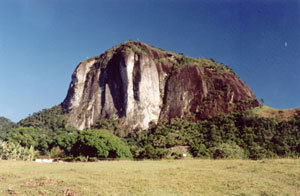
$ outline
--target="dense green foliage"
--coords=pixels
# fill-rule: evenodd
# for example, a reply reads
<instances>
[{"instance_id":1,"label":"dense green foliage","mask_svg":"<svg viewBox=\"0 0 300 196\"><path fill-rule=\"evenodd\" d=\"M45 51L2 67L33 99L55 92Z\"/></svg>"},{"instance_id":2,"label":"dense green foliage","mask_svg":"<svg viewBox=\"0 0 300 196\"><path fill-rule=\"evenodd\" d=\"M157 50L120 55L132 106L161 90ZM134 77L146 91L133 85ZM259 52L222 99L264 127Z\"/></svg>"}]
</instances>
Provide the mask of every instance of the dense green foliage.
<instances>
[{"instance_id":1,"label":"dense green foliage","mask_svg":"<svg viewBox=\"0 0 300 196\"><path fill-rule=\"evenodd\" d=\"M57 105L49 109L45 109L26 118L22 120L18 123L18 128L12 129L8 135L7 135L6 139L15 143L19 143L23 146L28 146L32 145L42 153L40 154L49 154L52 148L57 147L57 146L64 150L66 154L70 154L71 147L72 147L76 140L78 131L74 128L67 126L67 120L65 116L65 112L61 105Z\"/></svg>"},{"instance_id":2,"label":"dense green foliage","mask_svg":"<svg viewBox=\"0 0 300 196\"><path fill-rule=\"evenodd\" d=\"M180 146L185 147L190 155L196 157L225 158L243 158L258 159L272 157L293 157L300 156L300 116L297 116L293 119L279 122L270 118L261 118L251 112L243 112L226 115L222 115L199 122L191 122L179 119L173 119L169 122L161 122L157 125L153 124L148 130L141 130L137 129L133 131L123 130L117 126L121 122L109 120L102 120L95 124L92 130L79 131L66 125L66 120L63 109L58 105L53 108L39 112L19 122L18 126L5 119L0 119L0 128L6 127L5 135L2 131L1 139L13 145L28 149L32 147L38 150L40 154L50 155L57 158L72 157L123 158L149 159L174 158L178 158L182 157L183 152L174 152L172 149ZM123 136L130 132L126 137ZM107 131L98 129L106 129Z\"/></svg>"},{"instance_id":3,"label":"dense green foliage","mask_svg":"<svg viewBox=\"0 0 300 196\"><path fill-rule=\"evenodd\" d=\"M115 135L119 137L124 137L125 133L125 131L121 129L119 125L121 123L117 120L110 120L102 119L98 121L92 126L92 129L104 129L108 130Z\"/></svg>"},{"instance_id":4,"label":"dense green foliage","mask_svg":"<svg viewBox=\"0 0 300 196\"><path fill-rule=\"evenodd\" d=\"M65 116L65 112L61 105L57 105L49 109L45 109L37 113L32 114L32 115L22 120L18 123L19 126L30 127L32 127L40 129L46 129L50 131L55 131L57 130L66 128L66 122L67 120Z\"/></svg>"},{"instance_id":5,"label":"dense green foliage","mask_svg":"<svg viewBox=\"0 0 300 196\"><path fill-rule=\"evenodd\" d=\"M43 155L50 155L56 158L81 156L85 156L103 158L133 158L129 148L121 139L105 130L87 130L79 132L77 129L67 126L66 122L65 112L62 107L59 105L34 114L19 122L17 126L9 130L9 132L5 135L4 140L15 145L19 145L25 148L30 148L31 146L38 150ZM110 128L108 123L104 127ZM119 129L114 132L122 132Z\"/></svg>"},{"instance_id":6,"label":"dense green foliage","mask_svg":"<svg viewBox=\"0 0 300 196\"><path fill-rule=\"evenodd\" d=\"M15 144L20 144L21 146L29 148L31 146L40 151L40 153L46 155L50 152L52 148L57 146L64 150L66 154L70 154L71 149L74 143L75 143L77 139L78 132L77 130L72 128L60 129L55 132L47 132L47 129L45 130L32 127L20 127L9 130L11 131L6 135L6 140Z\"/></svg>"},{"instance_id":7,"label":"dense green foliage","mask_svg":"<svg viewBox=\"0 0 300 196\"><path fill-rule=\"evenodd\" d=\"M184 145L189 146L190 153L195 157L228 158L245 158L258 159L268 157L294 157L300 155L300 119L280 122L270 119L261 118L249 112L244 112L227 115L222 115L200 122L190 122L179 119L174 119L169 123L161 123L145 131L137 131L130 133L126 139L133 153L136 158L158 158L165 157L169 153L164 150L170 150L171 147Z\"/></svg>"},{"instance_id":8,"label":"dense green foliage","mask_svg":"<svg viewBox=\"0 0 300 196\"><path fill-rule=\"evenodd\" d=\"M241 159L246 158L245 155L244 150L240 147L234 143L224 143L217 145L213 150L213 158L218 159L226 158L227 159Z\"/></svg>"},{"instance_id":9,"label":"dense green foliage","mask_svg":"<svg viewBox=\"0 0 300 196\"><path fill-rule=\"evenodd\" d=\"M3 117L0 117L0 139L2 139L3 140L6 136L9 131L16 126L16 124L12 122L8 119Z\"/></svg>"},{"instance_id":10,"label":"dense green foliage","mask_svg":"<svg viewBox=\"0 0 300 196\"><path fill-rule=\"evenodd\" d=\"M17 127L19 128L12 129L7 135L7 140L10 142L15 144L19 144L24 147L28 147L32 146L36 148L39 144L39 134L36 129L35 129L32 127Z\"/></svg>"},{"instance_id":11,"label":"dense green foliage","mask_svg":"<svg viewBox=\"0 0 300 196\"><path fill-rule=\"evenodd\" d=\"M80 156L78 155L84 156L104 158L132 158L132 155L130 151L130 148L118 137L106 130L99 130L95 129L97 130L90 130L80 131L78 139L74 146L74 151L75 155Z\"/></svg>"}]
</instances>

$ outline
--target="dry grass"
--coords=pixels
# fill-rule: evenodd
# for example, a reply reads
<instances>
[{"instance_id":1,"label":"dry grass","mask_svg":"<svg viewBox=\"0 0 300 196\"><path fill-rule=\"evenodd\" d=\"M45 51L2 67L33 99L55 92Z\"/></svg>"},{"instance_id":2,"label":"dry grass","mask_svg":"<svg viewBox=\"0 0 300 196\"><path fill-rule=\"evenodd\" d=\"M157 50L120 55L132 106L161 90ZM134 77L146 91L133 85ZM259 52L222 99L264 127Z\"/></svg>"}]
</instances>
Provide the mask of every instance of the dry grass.
<instances>
[{"instance_id":1,"label":"dry grass","mask_svg":"<svg viewBox=\"0 0 300 196\"><path fill-rule=\"evenodd\" d=\"M0 196L13 194L22 195L237 195L241 196L252 195L300 195L300 159L283 159L252 161L248 160L213 160L189 159L188 160L136 161L106 161L91 163L41 163L14 161L0 161Z\"/></svg>"},{"instance_id":2,"label":"dry grass","mask_svg":"<svg viewBox=\"0 0 300 196\"><path fill-rule=\"evenodd\" d=\"M252 110L253 112L261 117L268 118L273 118L280 122L281 121L288 120L294 117L296 116L294 115L300 114L300 108L290 109L283 109L281 110L277 109L264 105L261 107L257 107Z\"/></svg>"}]
</instances>

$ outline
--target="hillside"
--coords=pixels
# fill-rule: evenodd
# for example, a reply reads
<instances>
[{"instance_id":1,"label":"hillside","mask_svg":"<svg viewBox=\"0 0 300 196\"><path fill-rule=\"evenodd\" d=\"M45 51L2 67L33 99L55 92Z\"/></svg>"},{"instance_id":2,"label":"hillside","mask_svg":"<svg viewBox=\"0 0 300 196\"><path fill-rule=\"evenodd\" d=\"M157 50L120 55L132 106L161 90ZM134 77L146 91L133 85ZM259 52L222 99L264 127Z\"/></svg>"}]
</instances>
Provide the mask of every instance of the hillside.
<instances>
[{"instance_id":1,"label":"hillside","mask_svg":"<svg viewBox=\"0 0 300 196\"><path fill-rule=\"evenodd\" d=\"M253 113L256 114L261 117L266 118L272 118L279 122L284 121L290 120L296 117L296 118L300 118L300 108L290 109L277 109L264 105L260 107L253 108Z\"/></svg>"},{"instance_id":2,"label":"hillside","mask_svg":"<svg viewBox=\"0 0 300 196\"><path fill-rule=\"evenodd\" d=\"M66 126L66 121L65 112L61 106L62 105L57 105L47 109L43 109L42 111L34 113L34 114L18 122L18 125L21 126L28 127L32 127L40 129L46 129L55 130L63 128L67 127Z\"/></svg>"},{"instance_id":3,"label":"hillside","mask_svg":"<svg viewBox=\"0 0 300 196\"><path fill-rule=\"evenodd\" d=\"M180 118L192 121L200 121L224 113L229 113L246 110L260 105L250 89L238 77L228 66L216 63L213 59L199 58L190 58L183 55L158 49L140 42L129 41L114 47L99 56L84 61L79 64L72 75L72 81L67 96L62 105L68 112L67 116L69 125L73 126L81 130L90 127L99 121L104 119L113 120L118 120L120 125L123 129L130 130L137 128L147 129L151 123L156 123L162 121L168 121L173 118Z\"/></svg>"},{"instance_id":4,"label":"hillside","mask_svg":"<svg viewBox=\"0 0 300 196\"><path fill-rule=\"evenodd\" d=\"M6 135L9 130L15 126L15 123L14 123L8 119L4 117L0 117L0 139L3 139Z\"/></svg>"}]
</instances>

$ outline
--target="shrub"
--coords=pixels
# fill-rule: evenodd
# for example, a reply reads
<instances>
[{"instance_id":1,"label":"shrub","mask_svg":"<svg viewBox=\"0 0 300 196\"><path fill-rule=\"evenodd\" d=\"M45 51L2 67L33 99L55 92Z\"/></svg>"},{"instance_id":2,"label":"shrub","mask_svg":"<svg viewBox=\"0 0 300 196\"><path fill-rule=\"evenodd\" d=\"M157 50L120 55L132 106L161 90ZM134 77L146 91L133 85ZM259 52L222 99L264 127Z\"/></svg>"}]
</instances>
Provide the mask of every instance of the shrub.
<instances>
[{"instance_id":1,"label":"shrub","mask_svg":"<svg viewBox=\"0 0 300 196\"><path fill-rule=\"evenodd\" d=\"M50 152L51 157L54 158L61 158L65 157L65 155L64 150L63 150L58 146L54 147L53 147Z\"/></svg>"},{"instance_id":2,"label":"shrub","mask_svg":"<svg viewBox=\"0 0 300 196\"><path fill-rule=\"evenodd\" d=\"M263 148L262 147L257 145L252 145L254 146L251 146L249 151L250 153L249 158L254 159L254 160L266 158L268 157L267 154L267 150Z\"/></svg>"},{"instance_id":3,"label":"shrub","mask_svg":"<svg viewBox=\"0 0 300 196\"><path fill-rule=\"evenodd\" d=\"M73 147L73 152L74 152L76 156L83 156L103 158L132 158L132 154L131 154L129 146L125 143L119 138L106 130L99 130L95 129L97 130L85 130L80 132L76 143Z\"/></svg>"},{"instance_id":4,"label":"shrub","mask_svg":"<svg viewBox=\"0 0 300 196\"><path fill-rule=\"evenodd\" d=\"M246 158L245 153L243 149L237 145L233 143L222 143L213 148L213 158L217 159L221 158L232 159L241 159Z\"/></svg>"},{"instance_id":5,"label":"shrub","mask_svg":"<svg viewBox=\"0 0 300 196\"><path fill-rule=\"evenodd\" d=\"M182 159L183 158L183 154L179 152L173 152L170 154L170 158L175 159Z\"/></svg>"},{"instance_id":6,"label":"shrub","mask_svg":"<svg viewBox=\"0 0 300 196\"><path fill-rule=\"evenodd\" d=\"M81 155L79 156L74 159L75 161L86 162L88 161L88 157L86 157Z\"/></svg>"},{"instance_id":7,"label":"shrub","mask_svg":"<svg viewBox=\"0 0 300 196\"><path fill-rule=\"evenodd\" d=\"M205 145L203 144L193 144L192 142L191 147L191 152L194 157L208 157L209 155L209 153Z\"/></svg>"},{"instance_id":8,"label":"shrub","mask_svg":"<svg viewBox=\"0 0 300 196\"><path fill-rule=\"evenodd\" d=\"M32 160L36 157L38 156L39 152L35 150L33 146L32 146L29 148L25 147L27 148L22 147L20 144L14 144L16 143L1 141L0 139L0 160L3 159L23 160Z\"/></svg>"}]
</instances>

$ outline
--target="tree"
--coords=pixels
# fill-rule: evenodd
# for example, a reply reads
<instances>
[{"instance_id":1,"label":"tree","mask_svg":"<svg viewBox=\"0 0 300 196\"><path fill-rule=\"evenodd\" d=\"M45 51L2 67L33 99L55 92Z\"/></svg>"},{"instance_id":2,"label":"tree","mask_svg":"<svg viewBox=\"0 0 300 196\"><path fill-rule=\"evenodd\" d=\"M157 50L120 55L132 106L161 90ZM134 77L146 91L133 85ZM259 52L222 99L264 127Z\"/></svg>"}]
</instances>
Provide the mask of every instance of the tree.
<instances>
[{"instance_id":1,"label":"tree","mask_svg":"<svg viewBox=\"0 0 300 196\"><path fill-rule=\"evenodd\" d=\"M58 147L63 150L64 150L65 154L70 155L72 153L71 151L74 145L77 141L79 133L77 130L75 130L71 132L63 132L60 134L56 136L55 136L54 140L54 144L53 145Z\"/></svg>"},{"instance_id":2,"label":"tree","mask_svg":"<svg viewBox=\"0 0 300 196\"><path fill-rule=\"evenodd\" d=\"M7 134L12 128L16 127L16 124L12 122L8 119L3 117L0 117L0 139L3 139L1 140L5 139L5 138Z\"/></svg>"},{"instance_id":3,"label":"tree","mask_svg":"<svg viewBox=\"0 0 300 196\"><path fill-rule=\"evenodd\" d=\"M95 130L85 130L80 132L76 143L73 147L72 151L76 155L77 155L102 158L132 158L132 154L131 154L129 146L125 143L119 138L108 131L106 130L97 129Z\"/></svg>"},{"instance_id":4,"label":"tree","mask_svg":"<svg viewBox=\"0 0 300 196\"><path fill-rule=\"evenodd\" d=\"M17 127L19 128L12 129L7 135L7 139L8 141L16 144L19 143L21 146L29 148L32 146L37 147L39 143L39 135L36 129L32 127Z\"/></svg>"}]
</instances>

